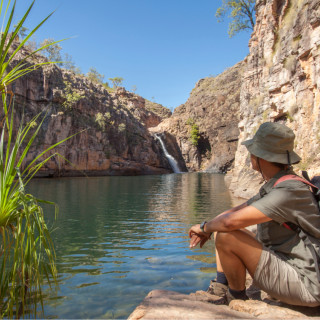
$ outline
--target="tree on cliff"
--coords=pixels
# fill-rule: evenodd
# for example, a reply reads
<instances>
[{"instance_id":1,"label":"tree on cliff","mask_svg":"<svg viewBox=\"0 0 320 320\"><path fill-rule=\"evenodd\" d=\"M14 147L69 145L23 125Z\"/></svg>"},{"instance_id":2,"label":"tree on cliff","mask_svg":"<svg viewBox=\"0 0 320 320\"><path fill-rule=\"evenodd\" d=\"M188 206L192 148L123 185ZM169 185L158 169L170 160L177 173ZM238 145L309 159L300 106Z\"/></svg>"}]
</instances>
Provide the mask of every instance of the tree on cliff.
<instances>
[{"instance_id":1,"label":"tree on cliff","mask_svg":"<svg viewBox=\"0 0 320 320\"><path fill-rule=\"evenodd\" d=\"M228 33L230 37L232 37L239 32L243 30L253 30L255 23L255 4L256 0L222 0L222 6L218 8L215 15L219 22L223 22L223 17L231 10L229 17L233 20L229 24L229 28Z\"/></svg>"},{"instance_id":2,"label":"tree on cliff","mask_svg":"<svg viewBox=\"0 0 320 320\"><path fill-rule=\"evenodd\" d=\"M25 38L27 34L28 28L22 26L19 31L18 34L19 38L23 39ZM17 25L14 25L13 28L17 28Z\"/></svg>"},{"instance_id":3,"label":"tree on cliff","mask_svg":"<svg viewBox=\"0 0 320 320\"><path fill-rule=\"evenodd\" d=\"M92 81L93 82L94 82L98 83L103 84L104 77L105 77L104 75L99 73L96 68L92 67L89 70L89 71L86 76L88 77L88 79Z\"/></svg>"},{"instance_id":4,"label":"tree on cliff","mask_svg":"<svg viewBox=\"0 0 320 320\"><path fill-rule=\"evenodd\" d=\"M48 38L48 39L43 40L40 45L42 47L44 47L43 51L45 55L48 59L50 61L59 62L62 60L61 55L61 53L62 47L56 42L52 38Z\"/></svg>"},{"instance_id":5,"label":"tree on cliff","mask_svg":"<svg viewBox=\"0 0 320 320\"><path fill-rule=\"evenodd\" d=\"M71 54L70 56L67 52L66 54L65 52L63 62L63 66L64 68L73 72L78 75L81 74L81 70L78 66L77 68L76 66L72 59Z\"/></svg>"},{"instance_id":6,"label":"tree on cliff","mask_svg":"<svg viewBox=\"0 0 320 320\"><path fill-rule=\"evenodd\" d=\"M121 86L124 80L122 77L115 77L113 78L109 78L109 79L112 83L113 84L113 88L116 88L120 86L120 84Z\"/></svg>"}]
</instances>

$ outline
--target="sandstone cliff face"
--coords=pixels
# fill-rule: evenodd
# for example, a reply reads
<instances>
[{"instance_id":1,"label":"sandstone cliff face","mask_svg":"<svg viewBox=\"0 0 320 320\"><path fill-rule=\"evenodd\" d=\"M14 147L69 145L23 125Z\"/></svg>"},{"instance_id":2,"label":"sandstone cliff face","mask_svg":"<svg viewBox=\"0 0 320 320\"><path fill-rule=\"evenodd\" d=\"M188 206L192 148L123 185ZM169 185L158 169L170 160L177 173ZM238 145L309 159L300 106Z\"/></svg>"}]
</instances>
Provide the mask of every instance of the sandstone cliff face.
<instances>
[{"instance_id":1,"label":"sandstone cliff face","mask_svg":"<svg viewBox=\"0 0 320 320\"><path fill-rule=\"evenodd\" d=\"M156 127L149 129L153 132L168 132L176 138L184 159L189 170L198 171L225 172L232 166L236 149L239 132L238 130L241 76L246 62L241 62L217 76L201 79L196 85L186 103L176 108L172 116L164 120ZM192 144L191 137L191 130L194 125L198 128L199 134L199 139L197 145Z\"/></svg>"},{"instance_id":2,"label":"sandstone cliff face","mask_svg":"<svg viewBox=\"0 0 320 320\"><path fill-rule=\"evenodd\" d=\"M239 139L234 168L229 176L232 180L230 187L236 196L247 198L251 196L261 181L260 177L249 168L249 160L245 147L240 145L242 141L252 137L260 124L266 121L281 121L293 129L296 135L296 151L302 157L302 161L295 169L307 169L311 176L320 173L320 41L320 0L257 0L256 7L256 25L249 44L250 50L242 81L240 100L240 108Z\"/></svg>"},{"instance_id":3,"label":"sandstone cliff face","mask_svg":"<svg viewBox=\"0 0 320 320\"><path fill-rule=\"evenodd\" d=\"M79 76L53 65L49 65L39 69L16 81L12 88L15 95L15 116L16 126L20 124L23 113L25 121L29 121L37 114L42 113L41 118L45 117L39 134L28 155L27 162L33 159L46 148L72 135L77 134L50 153L59 153L63 158L56 155L51 158L42 169L40 174L44 176L96 175L126 175L172 173L171 168L161 149L159 142L149 133L148 128L159 124L164 117L170 116L171 112L162 106L147 101L143 98L127 91L123 88L119 88L111 94L101 85L92 82L83 76ZM21 56L27 55L27 50L25 49ZM39 55L37 59L45 59ZM35 123L40 124L40 118Z\"/></svg>"}]
</instances>

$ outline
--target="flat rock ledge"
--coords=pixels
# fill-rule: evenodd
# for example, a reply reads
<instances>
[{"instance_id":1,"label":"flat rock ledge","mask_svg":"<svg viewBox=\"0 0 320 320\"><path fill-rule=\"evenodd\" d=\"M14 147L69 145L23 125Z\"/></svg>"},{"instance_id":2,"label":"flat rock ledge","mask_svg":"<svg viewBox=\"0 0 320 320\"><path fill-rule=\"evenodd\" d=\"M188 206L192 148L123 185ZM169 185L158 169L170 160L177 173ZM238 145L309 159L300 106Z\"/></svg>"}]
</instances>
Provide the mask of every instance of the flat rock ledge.
<instances>
[{"instance_id":1,"label":"flat rock ledge","mask_svg":"<svg viewBox=\"0 0 320 320\"><path fill-rule=\"evenodd\" d=\"M251 299L247 301L235 300L228 305L216 305L221 298L202 291L198 291L189 295L167 290L155 290L151 291L137 308L133 312L128 319L129 320L184 319L196 320L201 319L304 319L308 318L313 319L320 319L320 308L295 307L287 305L277 301L269 299L265 293L261 293L254 288L246 292Z\"/></svg>"}]
</instances>

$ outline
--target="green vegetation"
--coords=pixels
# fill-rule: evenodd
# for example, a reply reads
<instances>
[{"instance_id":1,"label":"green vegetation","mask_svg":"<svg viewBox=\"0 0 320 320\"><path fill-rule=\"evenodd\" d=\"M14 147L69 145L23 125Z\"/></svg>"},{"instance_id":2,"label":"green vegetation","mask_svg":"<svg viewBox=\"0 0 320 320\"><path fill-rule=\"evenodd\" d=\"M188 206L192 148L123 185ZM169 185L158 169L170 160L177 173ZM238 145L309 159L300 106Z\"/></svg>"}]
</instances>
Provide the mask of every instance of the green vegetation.
<instances>
[{"instance_id":1,"label":"green vegetation","mask_svg":"<svg viewBox=\"0 0 320 320\"><path fill-rule=\"evenodd\" d=\"M191 143L195 146L199 145L198 144L199 138L200 138L199 131L199 127L195 124L193 124L191 128L191 135L190 140L191 138Z\"/></svg>"},{"instance_id":2,"label":"green vegetation","mask_svg":"<svg viewBox=\"0 0 320 320\"><path fill-rule=\"evenodd\" d=\"M112 82L113 86L114 89L122 85L122 84L124 80L122 77L113 77L115 78L110 78L108 79Z\"/></svg>"},{"instance_id":3,"label":"green vegetation","mask_svg":"<svg viewBox=\"0 0 320 320\"><path fill-rule=\"evenodd\" d=\"M291 122L295 121L294 120L293 116L288 112L286 115L286 118Z\"/></svg>"},{"instance_id":4,"label":"green vegetation","mask_svg":"<svg viewBox=\"0 0 320 320\"><path fill-rule=\"evenodd\" d=\"M243 30L253 30L255 23L254 17L255 15L255 0L222 0L222 6L217 9L216 13L216 17L220 23L222 21L224 16L230 11L229 17L233 20L229 24L229 28L228 33L230 37L232 37L239 32Z\"/></svg>"},{"instance_id":5,"label":"green vegetation","mask_svg":"<svg viewBox=\"0 0 320 320\"><path fill-rule=\"evenodd\" d=\"M65 109L69 109L73 106L81 99L84 97L84 94L73 88L71 83L67 81L64 81L65 87L64 92L64 96L66 100L62 103L62 105Z\"/></svg>"},{"instance_id":6,"label":"green vegetation","mask_svg":"<svg viewBox=\"0 0 320 320\"><path fill-rule=\"evenodd\" d=\"M105 127L108 122L112 127L115 123L112 119L110 122L111 116L110 112L106 112L103 114L99 112L95 115L95 121L98 125L102 131L105 131Z\"/></svg>"},{"instance_id":7,"label":"green vegetation","mask_svg":"<svg viewBox=\"0 0 320 320\"><path fill-rule=\"evenodd\" d=\"M6 318L37 317L37 306L43 306L43 296L42 287L44 283L51 285L56 284L56 277L55 254L49 231L44 219L44 213L39 203L51 203L36 198L26 192L25 186L45 163L58 154L52 154L45 158L46 154L59 144L54 145L27 162L26 158L31 147L38 134L45 117L41 119L39 114L25 125L21 122L19 128L15 128L14 121L14 112L13 93L6 88L15 80L36 69L52 62L38 63L30 65L32 58L38 51L47 49L52 44L48 44L36 50L24 58L19 60L17 56L21 49L35 32L51 15L50 15L25 36L18 46L13 47L13 42L18 34L26 31L23 26L33 6L33 2L16 26L12 28L12 23L14 19L15 2L0 0L0 12L3 22L0 44L0 88L2 99L3 117L1 123L0 150L0 235L1 239L0 256L0 316Z\"/></svg>"},{"instance_id":8,"label":"green vegetation","mask_svg":"<svg viewBox=\"0 0 320 320\"><path fill-rule=\"evenodd\" d=\"M154 102L148 101L150 100L145 99L145 109L157 115L161 118L168 118L172 113L169 109L165 107L160 104Z\"/></svg>"},{"instance_id":9,"label":"green vegetation","mask_svg":"<svg viewBox=\"0 0 320 320\"><path fill-rule=\"evenodd\" d=\"M64 68L73 72L76 74L80 75L81 73L81 69L75 65L75 64L72 59L71 55L70 55L67 53L64 54L63 62L63 66Z\"/></svg>"},{"instance_id":10,"label":"green vegetation","mask_svg":"<svg viewBox=\"0 0 320 320\"><path fill-rule=\"evenodd\" d=\"M137 86L135 85L133 85L131 89L132 92L135 93L136 93L137 89Z\"/></svg>"},{"instance_id":11,"label":"green vegetation","mask_svg":"<svg viewBox=\"0 0 320 320\"><path fill-rule=\"evenodd\" d=\"M263 123L269 120L269 116L271 109L267 109L263 112L262 119Z\"/></svg>"},{"instance_id":12,"label":"green vegetation","mask_svg":"<svg viewBox=\"0 0 320 320\"><path fill-rule=\"evenodd\" d=\"M126 124L122 123L120 125L119 123L118 130L120 133L127 131L126 130Z\"/></svg>"},{"instance_id":13,"label":"green vegetation","mask_svg":"<svg viewBox=\"0 0 320 320\"><path fill-rule=\"evenodd\" d=\"M45 39L40 43L41 49L39 49L36 41L29 38L28 37L28 41L24 41L24 45L28 47L29 50L34 51L38 51L42 50L43 55L50 61L54 61L56 63L61 67L71 71L78 75L82 75L81 69L75 65L71 55L64 53L64 57L61 56L62 46L58 43L61 41L56 41L52 38ZM121 76L108 79L112 82L113 86L114 87L110 87L108 82L103 82L105 77L103 74L99 73L97 69L92 66L87 73L86 76L89 80L95 83L103 85L109 92L113 92L117 87L121 86L124 80ZM28 28L23 27L18 33L20 38L25 38ZM133 85L133 92L136 91L136 87Z\"/></svg>"},{"instance_id":14,"label":"green vegetation","mask_svg":"<svg viewBox=\"0 0 320 320\"><path fill-rule=\"evenodd\" d=\"M190 140L192 144L193 145L197 147L198 146L198 142L200 138L199 132L199 128L198 126L192 118L189 118L186 123L187 125L191 126L190 135Z\"/></svg>"},{"instance_id":15,"label":"green vegetation","mask_svg":"<svg viewBox=\"0 0 320 320\"><path fill-rule=\"evenodd\" d=\"M95 120L98 125L101 129L102 130L103 130L104 132L106 123L106 119L105 115L104 115L101 113L97 113L95 116Z\"/></svg>"},{"instance_id":16,"label":"green vegetation","mask_svg":"<svg viewBox=\"0 0 320 320\"><path fill-rule=\"evenodd\" d=\"M93 82L101 84L103 84L104 75L99 73L96 69L97 68L92 67L89 70L88 74L87 72L87 78Z\"/></svg>"},{"instance_id":17,"label":"green vegetation","mask_svg":"<svg viewBox=\"0 0 320 320\"><path fill-rule=\"evenodd\" d=\"M40 45L40 47L44 47L43 54L47 57L49 61L52 61L61 63L62 58L61 57L61 53L62 47L56 42L52 38L48 38L48 39L43 40Z\"/></svg>"},{"instance_id":18,"label":"green vegetation","mask_svg":"<svg viewBox=\"0 0 320 320\"><path fill-rule=\"evenodd\" d=\"M25 38L27 34L28 28L27 28L23 26L22 26L19 31L18 34L19 38L25 39L23 38ZM17 26L18 25L14 25L13 28L15 29Z\"/></svg>"}]
</instances>

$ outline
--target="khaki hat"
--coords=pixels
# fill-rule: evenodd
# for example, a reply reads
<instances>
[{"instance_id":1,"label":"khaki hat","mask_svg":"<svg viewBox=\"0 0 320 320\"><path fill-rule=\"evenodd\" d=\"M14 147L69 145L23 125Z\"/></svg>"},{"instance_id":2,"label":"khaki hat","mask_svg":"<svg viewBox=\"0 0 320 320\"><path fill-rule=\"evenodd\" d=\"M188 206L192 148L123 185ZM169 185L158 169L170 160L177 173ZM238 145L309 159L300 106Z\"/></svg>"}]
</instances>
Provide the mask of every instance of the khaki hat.
<instances>
[{"instance_id":1,"label":"khaki hat","mask_svg":"<svg viewBox=\"0 0 320 320\"><path fill-rule=\"evenodd\" d=\"M245 145L249 152L254 155L270 162L274 162L284 164L292 164L297 163L302 159L293 151L294 145L295 134L291 129L284 125L279 123L269 122L261 124L261 125L256 133L252 139L242 142L243 145Z\"/></svg>"}]
</instances>

